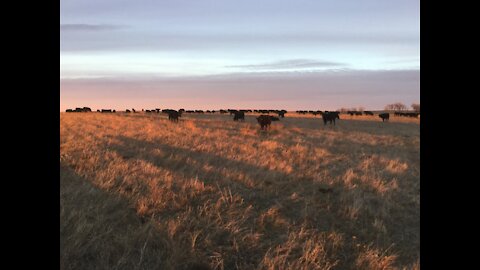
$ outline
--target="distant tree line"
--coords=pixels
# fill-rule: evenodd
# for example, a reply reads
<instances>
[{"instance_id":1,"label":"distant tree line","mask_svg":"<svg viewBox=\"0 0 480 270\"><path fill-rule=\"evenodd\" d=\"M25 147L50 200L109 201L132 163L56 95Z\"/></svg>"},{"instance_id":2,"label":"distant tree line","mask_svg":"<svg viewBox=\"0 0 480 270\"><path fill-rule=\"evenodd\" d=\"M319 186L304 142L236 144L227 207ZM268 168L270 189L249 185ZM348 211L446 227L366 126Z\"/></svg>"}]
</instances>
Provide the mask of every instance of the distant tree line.
<instances>
[{"instance_id":1,"label":"distant tree line","mask_svg":"<svg viewBox=\"0 0 480 270\"><path fill-rule=\"evenodd\" d=\"M385 110L398 111L404 111L408 109L408 107L404 104L400 102L396 102L396 103L386 105L385 108ZM412 105L411 103L411 108L416 112L420 112L420 103L413 103Z\"/></svg>"}]
</instances>

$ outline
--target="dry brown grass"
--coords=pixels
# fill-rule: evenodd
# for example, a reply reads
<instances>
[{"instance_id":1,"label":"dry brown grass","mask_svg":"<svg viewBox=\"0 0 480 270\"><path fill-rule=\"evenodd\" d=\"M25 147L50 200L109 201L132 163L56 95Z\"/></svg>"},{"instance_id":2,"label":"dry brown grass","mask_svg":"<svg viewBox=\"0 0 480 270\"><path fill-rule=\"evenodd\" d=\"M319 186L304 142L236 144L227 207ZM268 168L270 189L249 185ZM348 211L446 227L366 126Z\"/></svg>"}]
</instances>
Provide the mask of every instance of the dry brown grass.
<instances>
[{"instance_id":1,"label":"dry brown grass","mask_svg":"<svg viewBox=\"0 0 480 270\"><path fill-rule=\"evenodd\" d=\"M384 124L378 119L358 121L342 119L334 126L324 126L321 119L289 117L273 123L270 132L261 131L253 116L247 116L245 123L234 122L228 115L185 115L178 124L169 122L164 115L77 113L69 114L61 113L61 164L69 173L61 172L62 196L61 235L62 246L61 269L185 269L204 262L215 269L419 269L419 218L420 206L419 123L393 121ZM102 195L103 201L90 199L95 192ZM111 195L122 203L110 203ZM89 188L72 188L76 186L90 184ZM147 236L150 244L145 244Z\"/></svg>"}]
</instances>

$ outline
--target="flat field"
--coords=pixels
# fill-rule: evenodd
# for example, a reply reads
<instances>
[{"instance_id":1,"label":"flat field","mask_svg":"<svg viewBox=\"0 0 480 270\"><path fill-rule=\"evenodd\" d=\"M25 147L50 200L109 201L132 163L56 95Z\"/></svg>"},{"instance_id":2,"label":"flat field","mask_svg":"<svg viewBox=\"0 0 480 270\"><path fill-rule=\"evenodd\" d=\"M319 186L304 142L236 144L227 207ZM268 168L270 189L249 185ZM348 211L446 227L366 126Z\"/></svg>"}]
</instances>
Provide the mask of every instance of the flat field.
<instances>
[{"instance_id":1,"label":"flat field","mask_svg":"<svg viewBox=\"0 0 480 270\"><path fill-rule=\"evenodd\" d=\"M253 115L246 115L246 122L234 122L230 115L206 114L185 114L178 123L169 122L165 114L144 114L60 113L60 177L61 181L60 210L61 269L339 269L419 269L420 237L420 120L392 116L389 122L382 123L378 116L353 117L341 114L336 126L324 125L321 118L287 113L286 118L273 122L270 131L261 131Z\"/></svg>"}]
</instances>

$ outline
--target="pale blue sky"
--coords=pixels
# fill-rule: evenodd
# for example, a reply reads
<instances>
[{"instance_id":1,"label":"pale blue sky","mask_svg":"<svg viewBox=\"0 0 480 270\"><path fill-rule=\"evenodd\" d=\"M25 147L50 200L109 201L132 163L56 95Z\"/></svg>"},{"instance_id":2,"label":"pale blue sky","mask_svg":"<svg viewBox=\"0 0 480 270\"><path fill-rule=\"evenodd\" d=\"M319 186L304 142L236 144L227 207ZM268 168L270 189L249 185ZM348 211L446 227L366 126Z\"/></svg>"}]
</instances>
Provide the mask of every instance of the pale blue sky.
<instances>
[{"instance_id":1,"label":"pale blue sky","mask_svg":"<svg viewBox=\"0 0 480 270\"><path fill-rule=\"evenodd\" d=\"M259 1L205 0L138 0L134 1L118 0L61 0L61 75L61 109L79 106L100 106L121 109L129 104L146 107L167 106L171 107L224 108L228 103L232 107L253 104L258 107L266 106L275 107L274 99L255 100L249 93L267 97L274 96L283 102L281 107L288 109L335 109L339 106L362 106L374 109L382 108L385 104L398 101L406 103L419 102L420 37L419 0L372 1L266 0ZM173 94L175 88L186 94Z\"/></svg>"}]
</instances>

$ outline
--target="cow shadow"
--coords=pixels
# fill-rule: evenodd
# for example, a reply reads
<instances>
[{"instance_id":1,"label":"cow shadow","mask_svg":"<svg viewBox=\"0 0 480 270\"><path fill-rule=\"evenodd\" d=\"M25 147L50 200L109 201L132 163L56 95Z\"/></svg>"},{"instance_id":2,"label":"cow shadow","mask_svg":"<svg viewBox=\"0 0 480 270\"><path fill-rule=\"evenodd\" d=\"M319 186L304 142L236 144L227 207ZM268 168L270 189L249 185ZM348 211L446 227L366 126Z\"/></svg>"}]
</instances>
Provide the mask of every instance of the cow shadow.
<instances>
[{"instance_id":1,"label":"cow shadow","mask_svg":"<svg viewBox=\"0 0 480 270\"><path fill-rule=\"evenodd\" d=\"M371 242L373 237L380 248L387 249L393 241L405 246L407 241L418 241L415 237L416 233L407 231L418 227L416 214L396 215L397 220L385 220L380 229L390 232L388 238L385 234L375 237L366 233L351 234L361 228L366 232L374 232L380 230L370 215L373 208L363 209L352 209L358 212L354 215L339 210L340 205L354 197L378 210L386 198L397 201L401 200L401 192L391 191L381 194L373 192L364 193L364 190L371 190L370 186L360 181L355 182L356 188L352 191L352 187L342 182L336 182L329 185L317 181L313 177L307 176L298 178L299 171L294 169L294 173L290 174L260 166L247 163L239 159L226 158L212 153L174 146L157 141L146 141L123 136L118 136L119 144L111 144L110 148L126 159L140 159L158 168L180 174L183 178L196 178L208 185L216 187L220 190L233 190L236 195L240 196L245 203L245 207L252 205L256 214L247 223L253 223L254 217L266 212L273 208L278 209L279 213L293 224L303 223L307 226L322 231L334 230L340 232L348 237L357 237L360 241ZM351 165L338 168L332 170L331 165L325 165L326 177L332 177L337 174L343 173L351 167L357 166L355 161L350 161ZM416 261L418 251L414 250L403 250L398 261L405 262ZM191 198L190 205L202 205L215 198L210 196L200 197ZM389 211L397 212L404 210L403 206L396 208L394 204ZM164 215L174 215L183 209L178 209L174 211L165 212ZM148 150L140 154L136 152L139 145ZM354 248L346 246L346 253L355 254ZM398 222L405 225L404 230L398 229ZM350 265L342 265L347 268L354 267ZM295 193L300 199L294 198Z\"/></svg>"}]
</instances>

